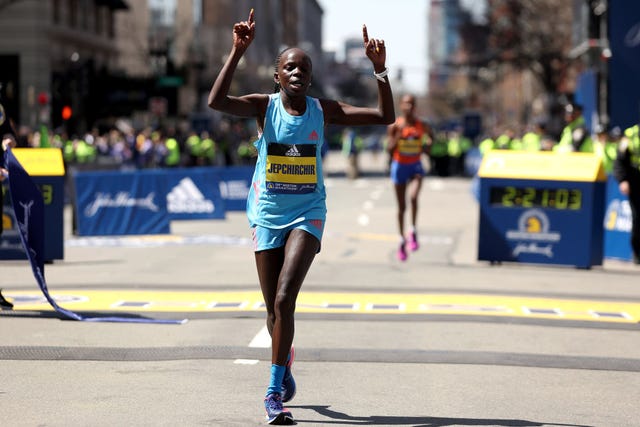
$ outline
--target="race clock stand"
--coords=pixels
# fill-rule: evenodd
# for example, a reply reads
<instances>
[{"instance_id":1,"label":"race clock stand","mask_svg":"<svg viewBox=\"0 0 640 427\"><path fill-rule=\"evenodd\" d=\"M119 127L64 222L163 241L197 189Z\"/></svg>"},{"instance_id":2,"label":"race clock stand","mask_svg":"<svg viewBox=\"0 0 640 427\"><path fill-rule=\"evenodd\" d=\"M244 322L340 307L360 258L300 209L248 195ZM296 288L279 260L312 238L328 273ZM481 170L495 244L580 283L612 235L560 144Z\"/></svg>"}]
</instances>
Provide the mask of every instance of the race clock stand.
<instances>
[{"instance_id":1,"label":"race clock stand","mask_svg":"<svg viewBox=\"0 0 640 427\"><path fill-rule=\"evenodd\" d=\"M599 158L592 153L518 152L514 151L494 150L485 154L478 173L480 185L479 194L480 213L479 224L478 260L494 263L509 262L562 265L586 268L603 264L603 222L605 206L606 176Z\"/></svg>"}]
</instances>

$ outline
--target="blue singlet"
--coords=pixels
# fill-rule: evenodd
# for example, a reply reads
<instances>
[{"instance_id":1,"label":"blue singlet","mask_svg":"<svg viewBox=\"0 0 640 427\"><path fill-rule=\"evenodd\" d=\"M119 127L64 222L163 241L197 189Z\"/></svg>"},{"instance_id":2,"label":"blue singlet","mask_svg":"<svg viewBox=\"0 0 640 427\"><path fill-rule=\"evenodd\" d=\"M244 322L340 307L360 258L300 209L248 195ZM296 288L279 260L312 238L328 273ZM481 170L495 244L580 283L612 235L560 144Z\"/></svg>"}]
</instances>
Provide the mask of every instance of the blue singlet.
<instances>
[{"instance_id":1,"label":"blue singlet","mask_svg":"<svg viewBox=\"0 0 640 427\"><path fill-rule=\"evenodd\" d=\"M247 216L251 227L258 226L276 229L280 229L305 220L326 220L326 194L323 179L321 153L324 137L324 120L323 113L319 100L310 97L306 97L306 112L301 116L293 116L286 112L282 104L279 93L271 94L266 112L263 132L254 144L258 152L258 157L247 202Z\"/></svg>"}]
</instances>

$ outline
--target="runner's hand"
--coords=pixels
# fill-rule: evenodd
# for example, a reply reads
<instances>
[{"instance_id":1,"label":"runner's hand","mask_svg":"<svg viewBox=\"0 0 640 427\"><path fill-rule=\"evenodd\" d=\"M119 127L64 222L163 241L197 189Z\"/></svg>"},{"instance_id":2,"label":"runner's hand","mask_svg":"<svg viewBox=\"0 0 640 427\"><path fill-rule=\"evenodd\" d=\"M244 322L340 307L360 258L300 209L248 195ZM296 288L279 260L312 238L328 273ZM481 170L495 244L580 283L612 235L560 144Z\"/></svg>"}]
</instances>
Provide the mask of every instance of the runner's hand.
<instances>
[{"instance_id":1,"label":"runner's hand","mask_svg":"<svg viewBox=\"0 0 640 427\"><path fill-rule=\"evenodd\" d=\"M249 46L253 40L255 36L254 10L252 8L247 21L242 21L235 24L233 28L233 46L238 49L245 51Z\"/></svg>"},{"instance_id":2,"label":"runner's hand","mask_svg":"<svg viewBox=\"0 0 640 427\"><path fill-rule=\"evenodd\" d=\"M382 71L385 67L386 57L386 48L383 39L369 39L366 25L363 25L362 31L363 35L363 39L365 50L366 56L370 59L374 66L374 69L378 72Z\"/></svg>"}]
</instances>

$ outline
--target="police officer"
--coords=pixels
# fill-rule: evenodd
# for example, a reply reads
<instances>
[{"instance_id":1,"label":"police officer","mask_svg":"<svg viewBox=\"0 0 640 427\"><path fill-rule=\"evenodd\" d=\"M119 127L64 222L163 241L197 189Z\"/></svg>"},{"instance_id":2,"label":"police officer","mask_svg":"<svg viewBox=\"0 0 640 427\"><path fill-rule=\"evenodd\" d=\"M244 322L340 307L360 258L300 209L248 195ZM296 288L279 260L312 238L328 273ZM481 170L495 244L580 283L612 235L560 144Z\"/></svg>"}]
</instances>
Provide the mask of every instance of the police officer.
<instances>
[{"instance_id":1,"label":"police officer","mask_svg":"<svg viewBox=\"0 0 640 427\"><path fill-rule=\"evenodd\" d=\"M594 153L601 158L604 171L608 175L612 173L614 162L617 156L618 148L618 143L611 138L606 126L601 124L596 126L595 132L595 138L593 142Z\"/></svg>"},{"instance_id":2,"label":"police officer","mask_svg":"<svg viewBox=\"0 0 640 427\"><path fill-rule=\"evenodd\" d=\"M633 255L633 260L635 264L640 264L640 134L640 125L637 124L625 130L624 135L620 141L618 154L614 164L614 168L613 172L616 179L619 183L619 188L621 193L628 196L632 215L631 244Z\"/></svg>"},{"instance_id":3,"label":"police officer","mask_svg":"<svg viewBox=\"0 0 640 427\"><path fill-rule=\"evenodd\" d=\"M200 149L199 166L210 166L215 164L216 150L216 143L207 131L203 131L200 136L201 138Z\"/></svg>"},{"instance_id":4,"label":"police officer","mask_svg":"<svg viewBox=\"0 0 640 427\"><path fill-rule=\"evenodd\" d=\"M464 165L466 156L468 152L473 146L472 140L464 136L462 127L457 127L450 135L448 142L448 152L450 164L450 174L454 176L464 176Z\"/></svg>"},{"instance_id":5,"label":"police officer","mask_svg":"<svg viewBox=\"0 0 640 427\"><path fill-rule=\"evenodd\" d=\"M429 147L430 170L432 175L435 175L441 177L445 177L449 176L449 167L450 161L448 151L448 142L446 132L441 131L441 132L436 133Z\"/></svg>"},{"instance_id":6,"label":"police officer","mask_svg":"<svg viewBox=\"0 0 640 427\"><path fill-rule=\"evenodd\" d=\"M533 123L529 131L525 133L522 137L522 150L530 152L538 152L544 149L545 135L545 125L542 121L537 121Z\"/></svg>"},{"instance_id":7,"label":"police officer","mask_svg":"<svg viewBox=\"0 0 640 427\"><path fill-rule=\"evenodd\" d=\"M165 141L166 155L163 160L165 166L170 167L176 167L180 166L181 154L179 144L174 134L170 131L169 135Z\"/></svg>"},{"instance_id":8,"label":"police officer","mask_svg":"<svg viewBox=\"0 0 640 427\"><path fill-rule=\"evenodd\" d=\"M189 158L188 162L188 166L193 167L198 166L198 159L200 156L200 148L201 141L200 137L196 131L192 130L189 135L186 141L186 150Z\"/></svg>"},{"instance_id":9,"label":"police officer","mask_svg":"<svg viewBox=\"0 0 640 427\"><path fill-rule=\"evenodd\" d=\"M563 152L593 152L593 146L591 138L584 119L582 106L575 104L568 104L565 108L565 120L567 124L563 129L560 140L554 151Z\"/></svg>"}]
</instances>

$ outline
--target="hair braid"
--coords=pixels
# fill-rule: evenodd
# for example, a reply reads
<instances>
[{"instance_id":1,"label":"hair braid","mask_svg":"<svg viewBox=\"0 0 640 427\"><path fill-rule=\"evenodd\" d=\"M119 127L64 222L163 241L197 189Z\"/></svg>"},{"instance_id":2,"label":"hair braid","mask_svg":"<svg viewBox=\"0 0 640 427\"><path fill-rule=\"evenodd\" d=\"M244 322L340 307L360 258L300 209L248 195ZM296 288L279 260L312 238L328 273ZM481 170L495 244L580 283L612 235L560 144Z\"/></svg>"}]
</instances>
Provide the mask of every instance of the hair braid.
<instances>
[{"instance_id":1,"label":"hair braid","mask_svg":"<svg viewBox=\"0 0 640 427\"><path fill-rule=\"evenodd\" d=\"M275 63L274 72L277 76L278 72L279 64L281 58L282 52L281 52L276 56ZM280 84L278 82L274 82L274 93L275 93L279 92L280 88Z\"/></svg>"},{"instance_id":2,"label":"hair braid","mask_svg":"<svg viewBox=\"0 0 640 427\"><path fill-rule=\"evenodd\" d=\"M292 48L288 47L280 51L276 57L274 66L274 70L275 74L278 74L280 59L281 61L282 55L288 50ZM279 92L281 87L279 83L275 81L274 88L274 93L275 93Z\"/></svg>"}]
</instances>

